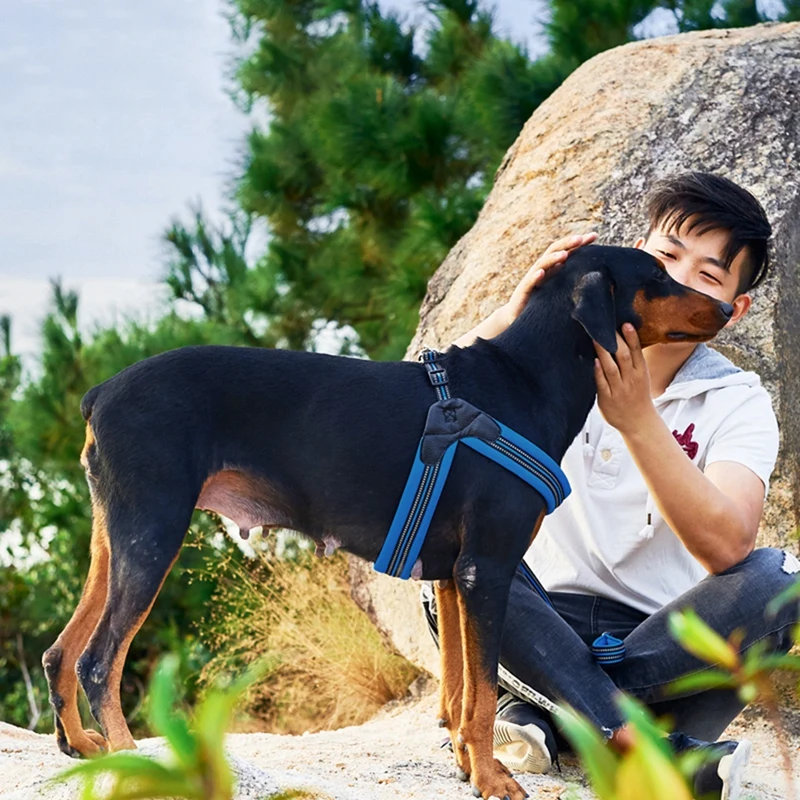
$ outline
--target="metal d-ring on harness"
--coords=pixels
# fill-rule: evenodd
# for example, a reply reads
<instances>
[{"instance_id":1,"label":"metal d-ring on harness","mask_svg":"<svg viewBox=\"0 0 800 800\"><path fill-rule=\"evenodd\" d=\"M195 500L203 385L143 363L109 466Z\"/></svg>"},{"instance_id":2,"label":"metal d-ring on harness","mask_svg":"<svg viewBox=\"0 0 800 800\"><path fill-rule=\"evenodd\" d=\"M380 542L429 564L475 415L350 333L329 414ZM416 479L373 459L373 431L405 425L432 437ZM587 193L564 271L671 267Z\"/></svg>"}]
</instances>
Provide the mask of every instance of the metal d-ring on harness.
<instances>
[{"instance_id":1,"label":"metal d-ring on harness","mask_svg":"<svg viewBox=\"0 0 800 800\"><path fill-rule=\"evenodd\" d=\"M569 495L570 487L566 477L556 462L540 448L464 400L450 397L447 372L436 362L441 353L427 349L419 355L439 399L430 408L425 426L408 479L384 545L374 565L376 571L405 579L409 578L423 544L459 442L463 443L514 473L541 494L550 514Z\"/></svg>"}]
</instances>

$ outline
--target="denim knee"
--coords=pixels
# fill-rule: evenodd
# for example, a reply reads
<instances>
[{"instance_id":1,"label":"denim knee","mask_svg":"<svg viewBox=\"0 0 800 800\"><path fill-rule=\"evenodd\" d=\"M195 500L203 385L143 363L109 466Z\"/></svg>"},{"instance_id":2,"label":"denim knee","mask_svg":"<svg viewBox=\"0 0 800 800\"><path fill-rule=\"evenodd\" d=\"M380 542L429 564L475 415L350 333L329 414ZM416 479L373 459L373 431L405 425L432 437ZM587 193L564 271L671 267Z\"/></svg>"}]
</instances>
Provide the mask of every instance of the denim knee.
<instances>
[{"instance_id":1,"label":"denim knee","mask_svg":"<svg viewBox=\"0 0 800 800\"><path fill-rule=\"evenodd\" d=\"M770 547L764 547L755 550L741 562L731 569L740 570L747 578L747 582L758 588L760 594L770 600L800 579L800 560L787 551ZM775 614L774 620L780 627L784 636L778 636L777 649L786 652L794 645L789 628L800 621L800 603L796 598L785 603Z\"/></svg>"},{"instance_id":2,"label":"denim knee","mask_svg":"<svg viewBox=\"0 0 800 800\"><path fill-rule=\"evenodd\" d=\"M785 588L795 582L800 576L800 560L795 556L787 551L770 547L756 548L744 559L725 572L740 571L748 575L749 580L757 581L759 586L769 590L769 594L776 595Z\"/></svg>"}]
</instances>

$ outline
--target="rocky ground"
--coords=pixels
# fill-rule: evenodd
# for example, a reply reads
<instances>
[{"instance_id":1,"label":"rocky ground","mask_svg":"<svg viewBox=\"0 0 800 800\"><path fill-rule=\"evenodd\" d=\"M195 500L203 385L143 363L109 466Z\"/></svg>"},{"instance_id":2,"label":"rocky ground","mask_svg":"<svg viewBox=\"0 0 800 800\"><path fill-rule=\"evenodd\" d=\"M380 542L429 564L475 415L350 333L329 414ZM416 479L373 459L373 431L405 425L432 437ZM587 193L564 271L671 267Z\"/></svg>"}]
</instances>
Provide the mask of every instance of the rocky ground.
<instances>
[{"instance_id":1,"label":"rocky ground","mask_svg":"<svg viewBox=\"0 0 800 800\"><path fill-rule=\"evenodd\" d=\"M305 786L332 800L430 800L437 798L473 798L469 786L456 780L450 754L438 748L443 736L435 724L436 698L431 691L413 700L387 707L372 720L362 726L299 736L286 736L254 733L229 735L227 746L239 779L237 800L256 800L282 789ZM6 800L71 800L78 797L77 785L51 785L48 779L75 762L58 752L53 737L38 735L0 722L0 796ZM752 719L738 718L727 732L732 736L749 738L754 744L754 755L747 773L743 800L786 800L790 796L781 767L773 730L758 717ZM516 776L532 797L544 800L588 800L592 797L574 760L564 758L563 773L544 776L524 775ZM163 752L161 739L149 739L139 742L140 750L151 755ZM800 735L791 739L796 779L800 770Z\"/></svg>"}]
</instances>

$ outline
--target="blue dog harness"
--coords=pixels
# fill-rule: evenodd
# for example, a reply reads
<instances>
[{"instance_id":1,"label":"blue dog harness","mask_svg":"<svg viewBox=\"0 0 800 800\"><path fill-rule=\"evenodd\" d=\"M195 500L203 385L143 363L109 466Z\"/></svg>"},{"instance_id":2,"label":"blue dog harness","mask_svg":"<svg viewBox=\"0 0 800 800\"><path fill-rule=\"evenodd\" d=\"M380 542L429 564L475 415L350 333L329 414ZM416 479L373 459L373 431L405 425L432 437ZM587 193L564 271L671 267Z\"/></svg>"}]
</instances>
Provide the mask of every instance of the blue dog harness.
<instances>
[{"instance_id":1,"label":"blue dog harness","mask_svg":"<svg viewBox=\"0 0 800 800\"><path fill-rule=\"evenodd\" d=\"M521 478L543 496L549 514L570 494L570 487L567 479L557 463L540 448L464 400L450 396L446 371L437 362L440 352L425 349L420 356L439 399L429 409L425 427L417 449L412 467L387 537L374 567L376 571L405 579L409 578L425 539L459 442L486 456Z\"/></svg>"}]
</instances>

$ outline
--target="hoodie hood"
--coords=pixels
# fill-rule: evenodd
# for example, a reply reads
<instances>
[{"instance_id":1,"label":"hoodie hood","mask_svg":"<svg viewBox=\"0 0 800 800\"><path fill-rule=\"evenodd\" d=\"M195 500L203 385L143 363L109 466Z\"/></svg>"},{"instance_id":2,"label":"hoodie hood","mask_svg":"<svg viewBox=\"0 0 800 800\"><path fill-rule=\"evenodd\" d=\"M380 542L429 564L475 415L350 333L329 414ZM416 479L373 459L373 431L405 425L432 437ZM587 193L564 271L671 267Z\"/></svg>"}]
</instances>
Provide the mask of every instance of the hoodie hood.
<instances>
[{"instance_id":1,"label":"hoodie hood","mask_svg":"<svg viewBox=\"0 0 800 800\"><path fill-rule=\"evenodd\" d=\"M757 387L762 382L756 373L742 370L720 353L701 343L694 350L690 356L677 372L669 386L663 394L653 400L657 406L673 400L688 400L709 390L738 385Z\"/></svg>"}]
</instances>

